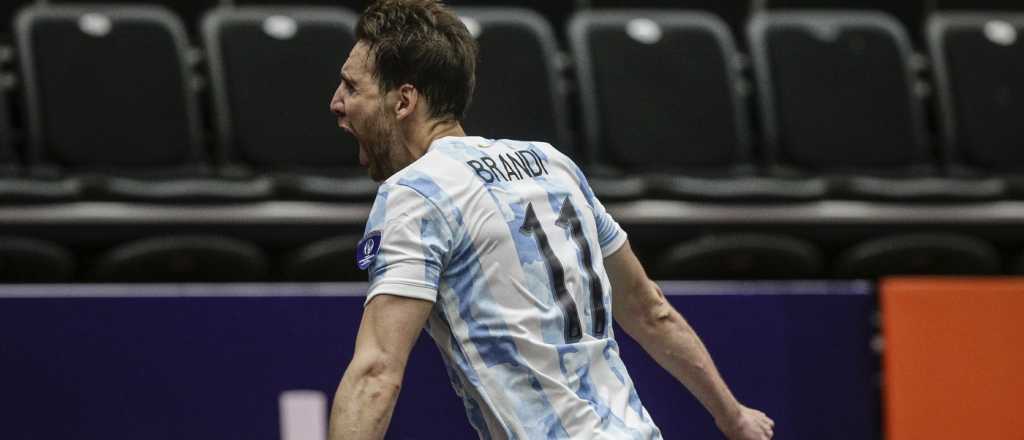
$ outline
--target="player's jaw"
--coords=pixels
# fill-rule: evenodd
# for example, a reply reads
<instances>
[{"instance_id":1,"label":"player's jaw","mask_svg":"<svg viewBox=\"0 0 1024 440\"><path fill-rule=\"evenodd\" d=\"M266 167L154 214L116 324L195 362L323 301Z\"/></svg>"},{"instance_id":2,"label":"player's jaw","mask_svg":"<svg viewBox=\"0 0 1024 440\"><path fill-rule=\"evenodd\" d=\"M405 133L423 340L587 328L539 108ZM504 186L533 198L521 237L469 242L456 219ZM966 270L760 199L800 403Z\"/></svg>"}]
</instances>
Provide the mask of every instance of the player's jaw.
<instances>
[{"instance_id":1,"label":"player's jaw","mask_svg":"<svg viewBox=\"0 0 1024 440\"><path fill-rule=\"evenodd\" d=\"M363 121L348 120L347 128L343 122L342 127L356 138L359 150L359 160L361 166L367 167L370 178L381 183L397 171L396 161L392 154L399 149L399 142L397 122L383 111L383 106L379 108Z\"/></svg>"}]
</instances>

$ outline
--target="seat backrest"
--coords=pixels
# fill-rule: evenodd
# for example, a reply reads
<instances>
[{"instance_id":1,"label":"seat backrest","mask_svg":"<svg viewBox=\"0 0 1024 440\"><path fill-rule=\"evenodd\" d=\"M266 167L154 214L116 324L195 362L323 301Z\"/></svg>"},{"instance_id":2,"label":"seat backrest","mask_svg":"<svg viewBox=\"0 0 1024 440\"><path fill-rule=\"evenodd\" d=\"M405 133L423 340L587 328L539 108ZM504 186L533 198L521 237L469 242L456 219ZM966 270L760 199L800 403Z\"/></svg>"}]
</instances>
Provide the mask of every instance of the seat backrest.
<instances>
[{"instance_id":1,"label":"seat backrest","mask_svg":"<svg viewBox=\"0 0 1024 440\"><path fill-rule=\"evenodd\" d=\"M154 168L174 167L202 162L203 156L198 110L187 55L188 43L180 21L169 10L156 6L41 6L22 9L17 16L15 29L25 90L31 159L70 167L91 168L119 167Z\"/></svg>"},{"instance_id":2,"label":"seat backrest","mask_svg":"<svg viewBox=\"0 0 1024 440\"><path fill-rule=\"evenodd\" d=\"M209 9L226 2L222 0L147 0L143 1L135 0L52 0L40 2L36 0L37 3L45 3L65 5L77 5L86 6L100 4L113 7L121 7L142 4L159 5L168 9L181 19L183 24L189 35L195 35L202 14ZM21 0L28 4L33 0Z\"/></svg>"},{"instance_id":3,"label":"seat backrest","mask_svg":"<svg viewBox=\"0 0 1024 440\"><path fill-rule=\"evenodd\" d=\"M588 0L589 7L597 9L675 9L684 8L688 10L697 10L710 13L723 20L733 32L737 36L744 26L749 15L751 6L755 2L737 1L702 0ZM736 41L742 50L743 41Z\"/></svg>"},{"instance_id":4,"label":"seat backrest","mask_svg":"<svg viewBox=\"0 0 1024 440\"><path fill-rule=\"evenodd\" d=\"M339 129L327 105L339 82L340 69L354 43L355 15L345 9L309 6L272 8L257 7L221 8L213 10L204 17L202 26L205 46L208 54L219 144L227 159L263 168L341 168L358 166L357 147L354 139Z\"/></svg>"},{"instance_id":5,"label":"seat backrest","mask_svg":"<svg viewBox=\"0 0 1024 440\"><path fill-rule=\"evenodd\" d=\"M749 123L739 84L737 54L729 31L721 20L707 13L664 10L605 10L580 12L572 19L569 30L574 59L578 72L587 144L597 161L632 170L727 168L750 161Z\"/></svg>"},{"instance_id":6,"label":"seat backrest","mask_svg":"<svg viewBox=\"0 0 1024 440\"><path fill-rule=\"evenodd\" d=\"M922 104L915 91L915 79L910 59L912 52L906 33L895 19L885 13L865 11L789 11L757 14L750 22L748 32L757 75L767 155L771 161L815 171L872 171L904 173L919 167L924 168L931 162L927 145Z\"/></svg>"},{"instance_id":7,"label":"seat backrest","mask_svg":"<svg viewBox=\"0 0 1024 440\"><path fill-rule=\"evenodd\" d=\"M918 36L915 31L922 28L922 12L930 8L945 8L948 0L902 0L898 1L886 0L843 0L833 1L811 0L763 0L765 7L770 10L805 10L810 9L847 10L879 11L889 15L898 20L910 33L909 37L916 43ZM988 0L967 0L975 2Z\"/></svg>"},{"instance_id":8,"label":"seat backrest","mask_svg":"<svg viewBox=\"0 0 1024 440\"><path fill-rule=\"evenodd\" d=\"M558 47L551 25L537 13L526 9L480 7L455 9L479 44L479 59L476 75L476 90L464 122L467 133L484 137L542 141L551 143L571 156L574 152L568 129L569 119L565 94L559 70Z\"/></svg>"},{"instance_id":9,"label":"seat backrest","mask_svg":"<svg viewBox=\"0 0 1024 440\"><path fill-rule=\"evenodd\" d=\"M507 8L524 8L535 12L541 16L556 29L560 29L564 27L565 23L577 7L578 2L572 1L548 1L526 0L446 0L444 3L457 9L462 9L466 7ZM559 39L565 35L560 34L554 36Z\"/></svg>"},{"instance_id":10,"label":"seat backrest","mask_svg":"<svg viewBox=\"0 0 1024 440\"><path fill-rule=\"evenodd\" d=\"M0 175L4 174L12 169L17 161L12 142L13 133L10 119L11 115L8 98L7 90L0 83ZM0 69L0 81L7 73Z\"/></svg>"},{"instance_id":11,"label":"seat backrest","mask_svg":"<svg viewBox=\"0 0 1024 440\"><path fill-rule=\"evenodd\" d=\"M1019 116L1024 113L1024 13L1013 14L976 12L972 13L942 13L929 18L927 36L937 84L941 118L941 130L945 150L952 162L991 170L1024 171L1024 139L1021 135Z\"/></svg>"}]
</instances>

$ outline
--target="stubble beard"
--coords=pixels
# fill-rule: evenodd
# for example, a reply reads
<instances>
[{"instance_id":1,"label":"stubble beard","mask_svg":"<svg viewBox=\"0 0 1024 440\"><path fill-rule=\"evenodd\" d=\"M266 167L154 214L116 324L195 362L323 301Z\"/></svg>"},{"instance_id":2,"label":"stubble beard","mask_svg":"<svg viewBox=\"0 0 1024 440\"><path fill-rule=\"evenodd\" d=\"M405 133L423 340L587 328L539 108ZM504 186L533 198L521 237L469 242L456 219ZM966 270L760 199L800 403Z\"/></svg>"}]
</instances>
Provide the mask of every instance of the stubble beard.
<instances>
[{"instance_id":1,"label":"stubble beard","mask_svg":"<svg viewBox=\"0 0 1024 440\"><path fill-rule=\"evenodd\" d=\"M401 148L396 121L384 113L382 105L367 126L365 131L367 135L363 144L368 160L368 170L370 178L377 182L382 182L398 171L395 165L397 161L395 155L400 153Z\"/></svg>"}]
</instances>

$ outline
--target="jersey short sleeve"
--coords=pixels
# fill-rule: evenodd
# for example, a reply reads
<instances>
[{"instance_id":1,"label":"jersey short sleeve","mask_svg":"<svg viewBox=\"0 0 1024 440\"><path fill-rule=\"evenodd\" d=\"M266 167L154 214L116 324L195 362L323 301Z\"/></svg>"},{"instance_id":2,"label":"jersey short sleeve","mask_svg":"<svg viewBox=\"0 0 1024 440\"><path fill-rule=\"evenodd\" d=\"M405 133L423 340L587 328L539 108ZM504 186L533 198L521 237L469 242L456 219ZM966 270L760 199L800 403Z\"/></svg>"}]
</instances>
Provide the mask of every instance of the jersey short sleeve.
<instances>
[{"instance_id":1,"label":"jersey short sleeve","mask_svg":"<svg viewBox=\"0 0 1024 440\"><path fill-rule=\"evenodd\" d=\"M593 209L600 247L602 252L602 256L606 257L620 249L627 240L627 234L606 210L599 200L595 196L591 200L591 205Z\"/></svg>"},{"instance_id":2,"label":"jersey short sleeve","mask_svg":"<svg viewBox=\"0 0 1024 440\"><path fill-rule=\"evenodd\" d=\"M367 265L370 285L366 300L367 304L375 295L388 294L436 302L440 276L447 263L452 245L452 232L446 220L433 203L413 189L402 185L384 185L379 191L368 221L364 238L356 252Z\"/></svg>"},{"instance_id":3,"label":"jersey short sleeve","mask_svg":"<svg viewBox=\"0 0 1024 440\"><path fill-rule=\"evenodd\" d=\"M593 192L586 177L577 165L567 157L563 159L568 162L576 175L581 190L592 210L597 231L598 239L602 254L605 258L620 249L627 240L627 234L608 212Z\"/></svg>"}]
</instances>

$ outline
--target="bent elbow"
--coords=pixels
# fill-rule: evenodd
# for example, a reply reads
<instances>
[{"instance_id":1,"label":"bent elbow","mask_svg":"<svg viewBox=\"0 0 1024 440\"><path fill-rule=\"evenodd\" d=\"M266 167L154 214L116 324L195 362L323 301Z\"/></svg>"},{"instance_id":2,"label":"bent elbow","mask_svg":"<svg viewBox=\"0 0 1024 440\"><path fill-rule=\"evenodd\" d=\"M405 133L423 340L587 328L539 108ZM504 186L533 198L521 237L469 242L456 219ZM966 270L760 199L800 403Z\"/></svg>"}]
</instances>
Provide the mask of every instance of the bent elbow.
<instances>
[{"instance_id":1,"label":"bent elbow","mask_svg":"<svg viewBox=\"0 0 1024 440\"><path fill-rule=\"evenodd\" d=\"M644 299L639 305L641 310L640 315L642 324L647 328L652 329L659 329L674 322L679 315L668 301L661 289L654 281L647 280L642 289Z\"/></svg>"},{"instance_id":2,"label":"bent elbow","mask_svg":"<svg viewBox=\"0 0 1024 440\"><path fill-rule=\"evenodd\" d=\"M374 384L381 388L398 392L401 388L404 371L404 364L397 360L384 355L375 355L352 360L350 368L359 381Z\"/></svg>"},{"instance_id":3,"label":"bent elbow","mask_svg":"<svg viewBox=\"0 0 1024 440\"><path fill-rule=\"evenodd\" d=\"M672 323L673 323L675 315L673 312L673 308L666 302L652 305L644 313L642 322L645 328L655 331L664 328Z\"/></svg>"}]
</instances>

